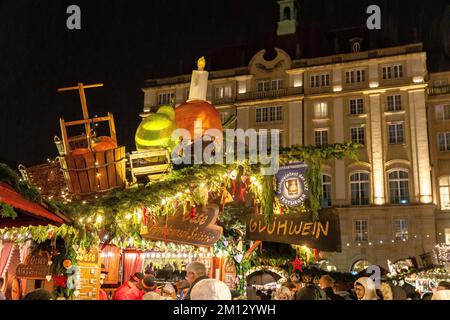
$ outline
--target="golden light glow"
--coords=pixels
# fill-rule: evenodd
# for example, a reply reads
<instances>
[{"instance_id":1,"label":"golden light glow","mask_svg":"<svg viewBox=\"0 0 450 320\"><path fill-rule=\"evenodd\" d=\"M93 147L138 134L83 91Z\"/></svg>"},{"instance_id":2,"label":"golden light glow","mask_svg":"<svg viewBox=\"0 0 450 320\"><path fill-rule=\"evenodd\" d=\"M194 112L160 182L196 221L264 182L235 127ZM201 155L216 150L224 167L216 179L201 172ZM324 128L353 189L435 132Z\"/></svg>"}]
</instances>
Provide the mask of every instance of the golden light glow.
<instances>
[{"instance_id":1,"label":"golden light glow","mask_svg":"<svg viewBox=\"0 0 450 320\"><path fill-rule=\"evenodd\" d=\"M206 66L206 59L202 56L197 62L198 70L200 71L204 71L204 70Z\"/></svg>"}]
</instances>

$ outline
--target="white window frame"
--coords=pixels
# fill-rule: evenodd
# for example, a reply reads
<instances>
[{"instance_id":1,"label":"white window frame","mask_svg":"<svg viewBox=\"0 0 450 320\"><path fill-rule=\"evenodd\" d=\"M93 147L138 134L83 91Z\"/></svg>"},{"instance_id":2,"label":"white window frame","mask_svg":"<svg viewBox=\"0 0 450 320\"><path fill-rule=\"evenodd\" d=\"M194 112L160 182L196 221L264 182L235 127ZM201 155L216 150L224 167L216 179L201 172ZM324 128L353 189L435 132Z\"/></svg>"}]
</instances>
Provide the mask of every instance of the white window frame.
<instances>
[{"instance_id":1,"label":"white window frame","mask_svg":"<svg viewBox=\"0 0 450 320\"><path fill-rule=\"evenodd\" d=\"M173 92L164 92L158 93L158 105L166 105L170 104L172 99L175 99L175 92L171 91Z\"/></svg>"},{"instance_id":2,"label":"white window frame","mask_svg":"<svg viewBox=\"0 0 450 320\"><path fill-rule=\"evenodd\" d=\"M349 102L350 115L360 115L365 113L365 103L364 98L352 98L354 99L350 99ZM353 111L354 109L354 113Z\"/></svg>"},{"instance_id":3,"label":"white window frame","mask_svg":"<svg viewBox=\"0 0 450 320\"><path fill-rule=\"evenodd\" d=\"M273 79L275 80L271 80L271 90L279 90L283 88L283 79Z\"/></svg>"},{"instance_id":4,"label":"white window frame","mask_svg":"<svg viewBox=\"0 0 450 320\"><path fill-rule=\"evenodd\" d=\"M388 123L387 129L388 127L388 144L391 145L401 145L405 144L405 126L404 122L399 122L395 123ZM395 135L393 140L391 140L391 127L395 127ZM402 128L402 133L401 135L402 139L400 142L399 126L403 127Z\"/></svg>"},{"instance_id":5,"label":"white window frame","mask_svg":"<svg viewBox=\"0 0 450 320\"><path fill-rule=\"evenodd\" d=\"M405 205L409 204L410 190L409 191L410 185L410 176L408 170L399 168L400 169L395 169L391 170L387 173L388 175L388 179L389 193L390 203L394 205ZM406 183L407 185L406 190L407 194L405 199L403 199L401 193L402 187L402 183ZM399 201L394 201L392 185L394 184L396 185L396 192L395 199ZM392 173L397 173L397 178L391 178ZM400 173L406 173L407 177L400 177Z\"/></svg>"},{"instance_id":6,"label":"white window frame","mask_svg":"<svg viewBox=\"0 0 450 320\"><path fill-rule=\"evenodd\" d=\"M346 84L349 84L362 83L366 82L366 71L364 68L360 68L358 69L346 70L345 74Z\"/></svg>"},{"instance_id":7,"label":"white window frame","mask_svg":"<svg viewBox=\"0 0 450 320\"><path fill-rule=\"evenodd\" d=\"M350 133L352 142L357 143L363 145L367 144L366 143L365 127L361 126L359 127L353 127L350 129Z\"/></svg>"},{"instance_id":8,"label":"white window frame","mask_svg":"<svg viewBox=\"0 0 450 320\"><path fill-rule=\"evenodd\" d=\"M450 210L450 176L444 176L439 178L439 187L440 201L440 205L442 210Z\"/></svg>"},{"instance_id":9,"label":"white window frame","mask_svg":"<svg viewBox=\"0 0 450 320\"><path fill-rule=\"evenodd\" d=\"M390 65L387 65L382 67L382 78L383 80L402 79L404 76L404 69L405 69L403 64L394 64Z\"/></svg>"},{"instance_id":10,"label":"white window frame","mask_svg":"<svg viewBox=\"0 0 450 320\"><path fill-rule=\"evenodd\" d=\"M330 73L320 73L318 74L314 74L310 76L311 84L310 82L311 88L329 87L331 82L331 77Z\"/></svg>"},{"instance_id":11,"label":"white window frame","mask_svg":"<svg viewBox=\"0 0 450 320\"><path fill-rule=\"evenodd\" d=\"M370 173L362 171L358 171L350 174L349 178L350 186L350 196L351 204L354 206L366 206L370 205L371 200L371 196ZM358 197L357 199L353 199L353 190L352 186L356 184L358 188L357 193L358 191ZM363 198L362 195L363 188L360 186L364 185L362 184L367 185L367 197ZM361 175L362 174L363 174L367 176L367 180L362 180ZM352 177L356 175L358 175L358 180L352 181Z\"/></svg>"},{"instance_id":12,"label":"white window frame","mask_svg":"<svg viewBox=\"0 0 450 320\"><path fill-rule=\"evenodd\" d=\"M318 102L314 104L314 118L317 119L324 119L328 118L328 103L326 102Z\"/></svg>"},{"instance_id":13,"label":"white window frame","mask_svg":"<svg viewBox=\"0 0 450 320\"><path fill-rule=\"evenodd\" d=\"M394 94L396 95L391 95L387 96L387 111L390 112L398 112L403 110L403 102L402 95L398 94Z\"/></svg>"},{"instance_id":14,"label":"white window frame","mask_svg":"<svg viewBox=\"0 0 450 320\"><path fill-rule=\"evenodd\" d=\"M407 219L397 218L393 220L394 236L395 241L408 241L409 239L409 222Z\"/></svg>"},{"instance_id":15,"label":"white window frame","mask_svg":"<svg viewBox=\"0 0 450 320\"><path fill-rule=\"evenodd\" d=\"M369 235L368 220L366 219L357 219L355 220L354 221L355 241L358 242L368 242L369 240Z\"/></svg>"},{"instance_id":16,"label":"white window frame","mask_svg":"<svg viewBox=\"0 0 450 320\"><path fill-rule=\"evenodd\" d=\"M328 200L326 204L324 201L325 201L325 197L323 196L322 202L322 206L328 208L332 206L332 176L328 174L322 174L322 181L323 191L323 195L325 195L325 190L328 186L329 190L329 196L330 197L326 198Z\"/></svg>"},{"instance_id":17,"label":"white window frame","mask_svg":"<svg viewBox=\"0 0 450 320\"><path fill-rule=\"evenodd\" d=\"M450 104L445 104L447 105L437 105L435 106L436 120L441 121L445 121L450 120Z\"/></svg>"},{"instance_id":18,"label":"white window frame","mask_svg":"<svg viewBox=\"0 0 450 320\"><path fill-rule=\"evenodd\" d=\"M438 133L437 144L438 142L438 148L439 152L450 152L450 132L440 132L442 133ZM444 144L442 146L441 143L443 140Z\"/></svg>"},{"instance_id":19,"label":"white window frame","mask_svg":"<svg viewBox=\"0 0 450 320\"><path fill-rule=\"evenodd\" d=\"M215 87L215 98L218 99L231 98L232 96L232 89L231 85L225 85L223 86L219 86Z\"/></svg>"},{"instance_id":20,"label":"white window frame","mask_svg":"<svg viewBox=\"0 0 450 320\"><path fill-rule=\"evenodd\" d=\"M262 81L258 81L257 86L257 91L259 92L263 92L270 91L271 89L271 81L269 80L260 80Z\"/></svg>"},{"instance_id":21,"label":"white window frame","mask_svg":"<svg viewBox=\"0 0 450 320\"><path fill-rule=\"evenodd\" d=\"M315 129L314 132L314 138L315 144L316 146L320 146L329 144L329 130L328 128L325 128L321 129Z\"/></svg>"},{"instance_id":22,"label":"white window frame","mask_svg":"<svg viewBox=\"0 0 450 320\"><path fill-rule=\"evenodd\" d=\"M279 122L283 121L283 107L281 106L271 106L267 107L258 107L256 108L255 117L255 122L259 124L264 123L268 123Z\"/></svg>"}]
</instances>

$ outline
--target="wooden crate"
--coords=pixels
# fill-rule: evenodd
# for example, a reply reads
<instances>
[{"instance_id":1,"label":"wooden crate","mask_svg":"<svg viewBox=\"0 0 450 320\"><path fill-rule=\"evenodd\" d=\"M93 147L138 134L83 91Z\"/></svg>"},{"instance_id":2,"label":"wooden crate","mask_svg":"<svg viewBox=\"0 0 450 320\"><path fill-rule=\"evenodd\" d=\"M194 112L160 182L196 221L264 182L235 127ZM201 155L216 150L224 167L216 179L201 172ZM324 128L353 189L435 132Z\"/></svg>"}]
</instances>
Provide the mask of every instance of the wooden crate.
<instances>
[{"instance_id":1,"label":"wooden crate","mask_svg":"<svg viewBox=\"0 0 450 320\"><path fill-rule=\"evenodd\" d=\"M117 188L121 188L125 186L125 164L126 160L125 155L125 147L118 147L118 148L97 152L92 151L82 155L75 155L68 154L64 156L66 167L62 169L67 171L69 179L68 186L71 193L82 196L105 192Z\"/></svg>"}]
</instances>

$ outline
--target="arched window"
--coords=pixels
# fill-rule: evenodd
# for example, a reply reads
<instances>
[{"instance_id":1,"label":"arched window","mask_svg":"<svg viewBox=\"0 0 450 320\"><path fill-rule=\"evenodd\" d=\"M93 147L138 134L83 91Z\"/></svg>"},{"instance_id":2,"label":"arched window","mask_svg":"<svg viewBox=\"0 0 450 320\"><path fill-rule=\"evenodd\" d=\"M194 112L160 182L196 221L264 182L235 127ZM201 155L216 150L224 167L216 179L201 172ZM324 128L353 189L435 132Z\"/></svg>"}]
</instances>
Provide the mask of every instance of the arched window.
<instances>
[{"instance_id":1,"label":"arched window","mask_svg":"<svg viewBox=\"0 0 450 320\"><path fill-rule=\"evenodd\" d=\"M332 187L331 189L332 180L331 176L327 175L323 175L323 192L322 203L322 207L327 208L331 207L332 205Z\"/></svg>"},{"instance_id":2,"label":"arched window","mask_svg":"<svg viewBox=\"0 0 450 320\"><path fill-rule=\"evenodd\" d=\"M441 177L439 180L440 199L441 209L444 210L450 210L450 176L444 176L446 177Z\"/></svg>"},{"instance_id":3,"label":"arched window","mask_svg":"<svg viewBox=\"0 0 450 320\"><path fill-rule=\"evenodd\" d=\"M368 260L360 259L362 260L357 260L352 266L350 271L358 273L366 269L371 265Z\"/></svg>"},{"instance_id":4,"label":"arched window","mask_svg":"<svg viewBox=\"0 0 450 320\"><path fill-rule=\"evenodd\" d=\"M405 170L396 170L389 173L388 178L389 178L390 200L391 204L409 204L409 173Z\"/></svg>"},{"instance_id":5,"label":"arched window","mask_svg":"<svg viewBox=\"0 0 450 320\"><path fill-rule=\"evenodd\" d=\"M360 172L353 174L350 178L351 200L352 205L369 205L370 201L370 187L369 174Z\"/></svg>"},{"instance_id":6,"label":"arched window","mask_svg":"<svg viewBox=\"0 0 450 320\"><path fill-rule=\"evenodd\" d=\"M286 20L291 20L291 8L289 7L285 7L283 11L283 21Z\"/></svg>"},{"instance_id":7,"label":"arched window","mask_svg":"<svg viewBox=\"0 0 450 320\"><path fill-rule=\"evenodd\" d=\"M322 260L318 262L321 270L323 270L329 272L333 272L337 271L337 267L329 261L327 260Z\"/></svg>"}]
</instances>

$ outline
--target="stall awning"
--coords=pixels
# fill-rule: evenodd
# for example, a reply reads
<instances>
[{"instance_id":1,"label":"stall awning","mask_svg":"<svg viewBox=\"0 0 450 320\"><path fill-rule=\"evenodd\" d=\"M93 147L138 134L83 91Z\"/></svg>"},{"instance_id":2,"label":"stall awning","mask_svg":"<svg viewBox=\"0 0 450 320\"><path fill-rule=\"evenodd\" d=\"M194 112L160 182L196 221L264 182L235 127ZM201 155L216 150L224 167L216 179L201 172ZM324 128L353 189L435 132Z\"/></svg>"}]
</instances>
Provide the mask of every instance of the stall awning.
<instances>
[{"instance_id":1,"label":"stall awning","mask_svg":"<svg viewBox=\"0 0 450 320\"><path fill-rule=\"evenodd\" d=\"M8 184L0 183L0 202L2 202L13 207L17 211L18 215L15 219L9 218L4 218L0 217L0 228L6 228L28 226L48 225L50 224L58 226L71 221L61 213L54 213L48 210L44 205L30 201L16 191L10 186Z\"/></svg>"}]
</instances>

